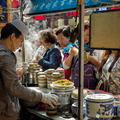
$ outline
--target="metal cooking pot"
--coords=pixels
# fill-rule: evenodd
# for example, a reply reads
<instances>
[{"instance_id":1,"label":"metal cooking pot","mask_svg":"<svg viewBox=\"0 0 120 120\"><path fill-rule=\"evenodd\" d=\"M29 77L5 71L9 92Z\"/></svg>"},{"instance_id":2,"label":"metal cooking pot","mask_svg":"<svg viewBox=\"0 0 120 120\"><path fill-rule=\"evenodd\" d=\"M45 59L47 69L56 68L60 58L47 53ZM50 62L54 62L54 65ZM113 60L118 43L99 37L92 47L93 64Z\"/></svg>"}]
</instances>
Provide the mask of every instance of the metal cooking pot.
<instances>
[{"instance_id":1,"label":"metal cooking pot","mask_svg":"<svg viewBox=\"0 0 120 120\"><path fill-rule=\"evenodd\" d=\"M30 70L25 70L27 71L23 73L22 80L22 84L28 85L32 84L30 85L34 85L38 84L38 74L39 70L37 69L34 69Z\"/></svg>"}]
</instances>

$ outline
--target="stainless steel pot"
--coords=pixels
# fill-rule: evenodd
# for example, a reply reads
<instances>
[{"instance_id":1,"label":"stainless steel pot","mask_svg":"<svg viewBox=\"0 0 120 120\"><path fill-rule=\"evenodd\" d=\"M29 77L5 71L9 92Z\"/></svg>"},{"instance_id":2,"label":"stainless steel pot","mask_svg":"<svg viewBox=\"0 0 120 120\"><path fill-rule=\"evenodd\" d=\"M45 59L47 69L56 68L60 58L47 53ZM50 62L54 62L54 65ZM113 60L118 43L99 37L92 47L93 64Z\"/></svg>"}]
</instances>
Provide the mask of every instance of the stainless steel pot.
<instances>
[{"instance_id":1,"label":"stainless steel pot","mask_svg":"<svg viewBox=\"0 0 120 120\"><path fill-rule=\"evenodd\" d=\"M27 71L23 73L22 80L22 84L31 85L29 84L33 85L38 84L38 74L39 70L37 69L33 69L31 70L25 70Z\"/></svg>"}]
</instances>

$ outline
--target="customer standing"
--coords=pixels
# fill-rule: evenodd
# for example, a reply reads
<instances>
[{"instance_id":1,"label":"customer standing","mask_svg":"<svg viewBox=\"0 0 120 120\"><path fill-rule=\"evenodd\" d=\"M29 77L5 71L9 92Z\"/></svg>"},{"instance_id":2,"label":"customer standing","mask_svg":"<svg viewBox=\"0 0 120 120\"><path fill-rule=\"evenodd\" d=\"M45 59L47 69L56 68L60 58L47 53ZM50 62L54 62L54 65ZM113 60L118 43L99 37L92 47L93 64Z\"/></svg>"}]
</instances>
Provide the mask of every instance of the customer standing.
<instances>
[{"instance_id":1,"label":"customer standing","mask_svg":"<svg viewBox=\"0 0 120 120\"><path fill-rule=\"evenodd\" d=\"M38 47L37 50L36 50L34 55L31 61L33 63L38 63L39 59L39 57L43 56L46 50L47 49L43 46L40 38L41 38L40 33L38 35L38 41L37 39L38 45L37 43ZM41 30L41 32L42 32L42 31Z\"/></svg>"},{"instance_id":2,"label":"customer standing","mask_svg":"<svg viewBox=\"0 0 120 120\"><path fill-rule=\"evenodd\" d=\"M20 47L22 43L26 34L28 33L28 30L24 23L18 20L14 20L13 22L7 24L3 27L1 31L0 46L0 120L19 120L20 106L18 98L25 100L32 101L36 101L46 103L54 107L53 105L55 104L56 105L57 100L57 95L45 94L41 92L37 92L29 89L22 85L21 84L18 80L18 78L16 70L16 57L14 53L13 52Z\"/></svg>"},{"instance_id":3,"label":"customer standing","mask_svg":"<svg viewBox=\"0 0 120 120\"><path fill-rule=\"evenodd\" d=\"M48 69L56 69L60 66L61 60L62 56L61 58L61 53L57 46L55 44L57 40L52 30L47 29L45 30L40 31L40 37L42 44L46 50L47 51L45 51L43 56L39 56L38 60L39 59L38 63L42 68L43 72L44 71Z\"/></svg>"},{"instance_id":4,"label":"customer standing","mask_svg":"<svg viewBox=\"0 0 120 120\"><path fill-rule=\"evenodd\" d=\"M100 79L102 79L106 85L107 86L106 89L102 89L104 90L111 93L116 94L120 94L120 50L106 50L103 55L103 58L101 64L99 68L99 72L101 76Z\"/></svg>"},{"instance_id":5,"label":"customer standing","mask_svg":"<svg viewBox=\"0 0 120 120\"><path fill-rule=\"evenodd\" d=\"M56 33L58 40L59 43L62 48L62 56L63 54L62 58L62 64L64 60L65 61L68 57L69 55L69 50L71 46L73 46L72 42L71 44L70 42L71 28L68 26L63 26L59 28L58 28L56 32ZM71 68L67 69L64 69L65 74L65 78L68 79L70 79L71 72ZM61 67L63 67L63 66L61 63Z\"/></svg>"},{"instance_id":6,"label":"customer standing","mask_svg":"<svg viewBox=\"0 0 120 120\"><path fill-rule=\"evenodd\" d=\"M87 57L87 61L84 62L84 88L95 89L96 87L96 80L94 67L97 67L100 63L96 58L95 60L94 56L92 56L92 54L94 50L91 50L89 47L89 27L90 26L86 25L84 27L84 50L87 50L85 51L90 52L90 54L88 58ZM71 79L74 83L75 87L78 87L79 73L79 59L78 52L79 52L78 48L72 46L71 48L70 46L69 54L68 58L63 62L63 65L65 69L67 69L71 68ZM79 48L79 43L78 46ZM86 44L88 45L85 45ZM88 47L85 47L86 46Z\"/></svg>"}]
</instances>

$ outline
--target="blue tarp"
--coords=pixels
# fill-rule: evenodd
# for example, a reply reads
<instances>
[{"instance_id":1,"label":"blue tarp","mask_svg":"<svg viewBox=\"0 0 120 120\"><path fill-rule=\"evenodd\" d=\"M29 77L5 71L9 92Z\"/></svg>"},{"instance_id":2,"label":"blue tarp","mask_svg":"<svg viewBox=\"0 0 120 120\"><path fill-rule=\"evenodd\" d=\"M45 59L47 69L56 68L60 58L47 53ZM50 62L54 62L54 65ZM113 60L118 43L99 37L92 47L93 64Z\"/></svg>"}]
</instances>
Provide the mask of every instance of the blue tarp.
<instances>
[{"instance_id":1,"label":"blue tarp","mask_svg":"<svg viewBox=\"0 0 120 120\"><path fill-rule=\"evenodd\" d=\"M42 13L57 12L62 11L75 10L76 8L77 0L31 0L29 3L28 7L25 9L24 13L27 14L38 14ZM99 0L101 2L94 2L98 0L86 0L85 0L84 5L85 3L85 7L92 7L102 5L106 3L107 4L112 2L112 0Z\"/></svg>"}]
</instances>

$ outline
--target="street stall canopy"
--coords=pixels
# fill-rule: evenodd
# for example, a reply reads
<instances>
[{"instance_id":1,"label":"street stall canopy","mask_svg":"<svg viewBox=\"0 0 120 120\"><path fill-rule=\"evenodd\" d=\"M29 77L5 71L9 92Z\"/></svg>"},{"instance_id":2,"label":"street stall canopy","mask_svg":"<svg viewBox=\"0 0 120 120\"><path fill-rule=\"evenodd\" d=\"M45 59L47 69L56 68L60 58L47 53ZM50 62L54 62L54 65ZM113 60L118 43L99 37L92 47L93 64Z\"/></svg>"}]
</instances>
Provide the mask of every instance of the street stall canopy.
<instances>
[{"instance_id":1,"label":"street stall canopy","mask_svg":"<svg viewBox=\"0 0 120 120\"><path fill-rule=\"evenodd\" d=\"M59 12L74 10L76 9L77 1L78 0L29 0L29 1L24 11L24 14L31 15L42 14ZM100 1L96 0L85 0L84 5L85 3L85 8L89 8L108 5L115 3L117 3L111 0L98 0Z\"/></svg>"}]
</instances>

